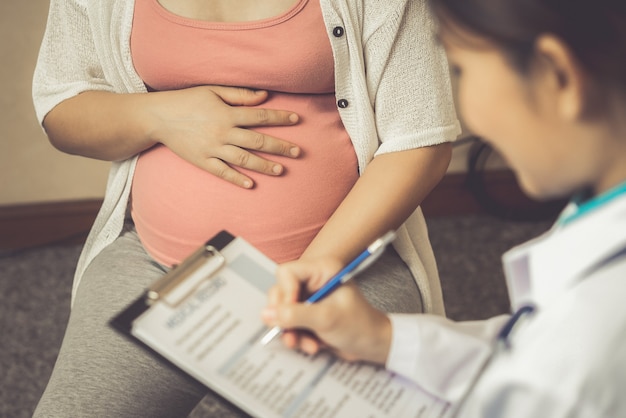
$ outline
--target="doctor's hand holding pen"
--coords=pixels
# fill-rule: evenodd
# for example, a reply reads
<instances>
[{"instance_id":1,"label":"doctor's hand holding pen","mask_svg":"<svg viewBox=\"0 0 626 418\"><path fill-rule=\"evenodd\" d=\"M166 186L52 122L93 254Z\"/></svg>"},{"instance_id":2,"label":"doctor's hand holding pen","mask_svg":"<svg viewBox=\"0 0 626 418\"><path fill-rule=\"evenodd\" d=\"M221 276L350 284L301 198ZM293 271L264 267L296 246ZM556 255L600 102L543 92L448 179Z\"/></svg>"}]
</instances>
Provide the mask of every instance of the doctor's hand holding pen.
<instances>
[{"instance_id":1,"label":"doctor's hand holding pen","mask_svg":"<svg viewBox=\"0 0 626 418\"><path fill-rule=\"evenodd\" d=\"M363 360L379 364L385 364L391 342L391 324L386 314L372 307L365 299L354 283L347 283L334 291L320 303L297 303L302 293L309 294L323 285L339 267L334 260L303 260L282 264L277 271L277 284L268 293L268 305L262 313L262 318L268 326L278 326L284 330L281 337L284 344L291 348L298 349L312 355L323 349L328 349L345 360ZM311 329L315 334L306 331Z\"/></svg>"}]
</instances>

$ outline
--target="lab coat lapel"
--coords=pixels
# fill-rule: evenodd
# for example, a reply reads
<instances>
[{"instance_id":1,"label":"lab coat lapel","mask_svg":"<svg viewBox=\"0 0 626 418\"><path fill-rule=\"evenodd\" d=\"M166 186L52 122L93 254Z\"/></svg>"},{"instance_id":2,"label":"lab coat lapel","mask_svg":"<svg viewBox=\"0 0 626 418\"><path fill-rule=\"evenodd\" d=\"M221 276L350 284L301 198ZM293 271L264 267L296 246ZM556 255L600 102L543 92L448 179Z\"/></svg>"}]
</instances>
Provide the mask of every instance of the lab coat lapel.
<instances>
[{"instance_id":1,"label":"lab coat lapel","mask_svg":"<svg viewBox=\"0 0 626 418\"><path fill-rule=\"evenodd\" d=\"M503 256L504 267L513 311L525 304L533 304L539 307L544 306L560 294L577 283L606 260L626 247L626 196L621 196L563 227L555 227L543 235L511 250Z\"/></svg>"}]
</instances>

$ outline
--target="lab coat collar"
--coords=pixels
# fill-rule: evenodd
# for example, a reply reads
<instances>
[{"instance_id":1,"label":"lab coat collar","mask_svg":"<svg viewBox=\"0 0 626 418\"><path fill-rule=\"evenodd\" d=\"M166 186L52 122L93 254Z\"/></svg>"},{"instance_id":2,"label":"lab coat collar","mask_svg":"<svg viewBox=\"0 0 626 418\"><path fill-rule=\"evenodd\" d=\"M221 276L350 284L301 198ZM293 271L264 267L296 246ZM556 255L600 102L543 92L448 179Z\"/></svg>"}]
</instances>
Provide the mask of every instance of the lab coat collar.
<instances>
[{"instance_id":1,"label":"lab coat collar","mask_svg":"<svg viewBox=\"0 0 626 418\"><path fill-rule=\"evenodd\" d=\"M514 248L503 255L503 262L513 311L524 305L532 304L540 308L546 305L597 269L605 262L626 247L626 194L620 194L589 212L562 226L557 225L540 237ZM570 206L564 211L572 211Z\"/></svg>"}]
</instances>

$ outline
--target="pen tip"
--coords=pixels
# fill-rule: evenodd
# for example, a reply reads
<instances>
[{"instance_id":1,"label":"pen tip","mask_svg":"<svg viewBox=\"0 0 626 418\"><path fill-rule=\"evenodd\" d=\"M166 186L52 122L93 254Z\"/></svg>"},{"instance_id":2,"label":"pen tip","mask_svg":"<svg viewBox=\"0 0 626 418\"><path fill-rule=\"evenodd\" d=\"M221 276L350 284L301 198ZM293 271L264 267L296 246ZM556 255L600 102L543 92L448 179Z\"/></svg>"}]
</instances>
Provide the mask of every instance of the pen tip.
<instances>
[{"instance_id":1,"label":"pen tip","mask_svg":"<svg viewBox=\"0 0 626 418\"><path fill-rule=\"evenodd\" d=\"M279 334L280 334L281 330L279 327L274 327L265 334L260 341L261 345L265 346L266 345L270 342Z\"/></svg>"}]
</instances>

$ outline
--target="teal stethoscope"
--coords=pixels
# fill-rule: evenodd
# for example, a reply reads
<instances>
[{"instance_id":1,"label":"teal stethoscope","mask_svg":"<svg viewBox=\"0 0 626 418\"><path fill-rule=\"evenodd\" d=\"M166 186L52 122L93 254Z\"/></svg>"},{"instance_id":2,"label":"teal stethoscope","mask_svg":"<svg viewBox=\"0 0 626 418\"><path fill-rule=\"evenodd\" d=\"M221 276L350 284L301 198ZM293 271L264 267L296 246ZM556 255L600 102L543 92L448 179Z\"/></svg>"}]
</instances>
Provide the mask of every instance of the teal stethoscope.
<instances>
[{"instance_id":1,"label":"teal stethoscope","mask_svg":"<svg viewBox=\"0 0 626 418\"><path fill-rule=\"evenodd\" d=\"M602 206L612 200L626 193L626 182L625 182L609 190L602 194L590 199L585 200L585 194L581 193L575 196L570 203L564 210L556 222L557 226L564 226Z\"/></svg>"},{"instance_id":2,"label":"teal stethoscope","mask_svg":"<svg viewBox=\"0 0 626 418\"><path fill-rule=\"evenodd\" d=\"M626 194L626 183L622 183L606 192L591 199L585 200L583 194L575 196L562 213L556 222L556 227L563 227L580 218L620 196ZM488 360L486 360L481 369L477 374L461 400L458 404L453 415L456 416L462 405L477 383L480 377L491 361L498 350L503 349L507 350L511 348L511 338L515 330L519 325L523 319L532 316L536 309L534 305L526 304L517 309L499 331L496 340L496 348ZM626 247L620 251L607 259L604 264L621 257L626 256Z\"/></svg>"}]
</instances>

